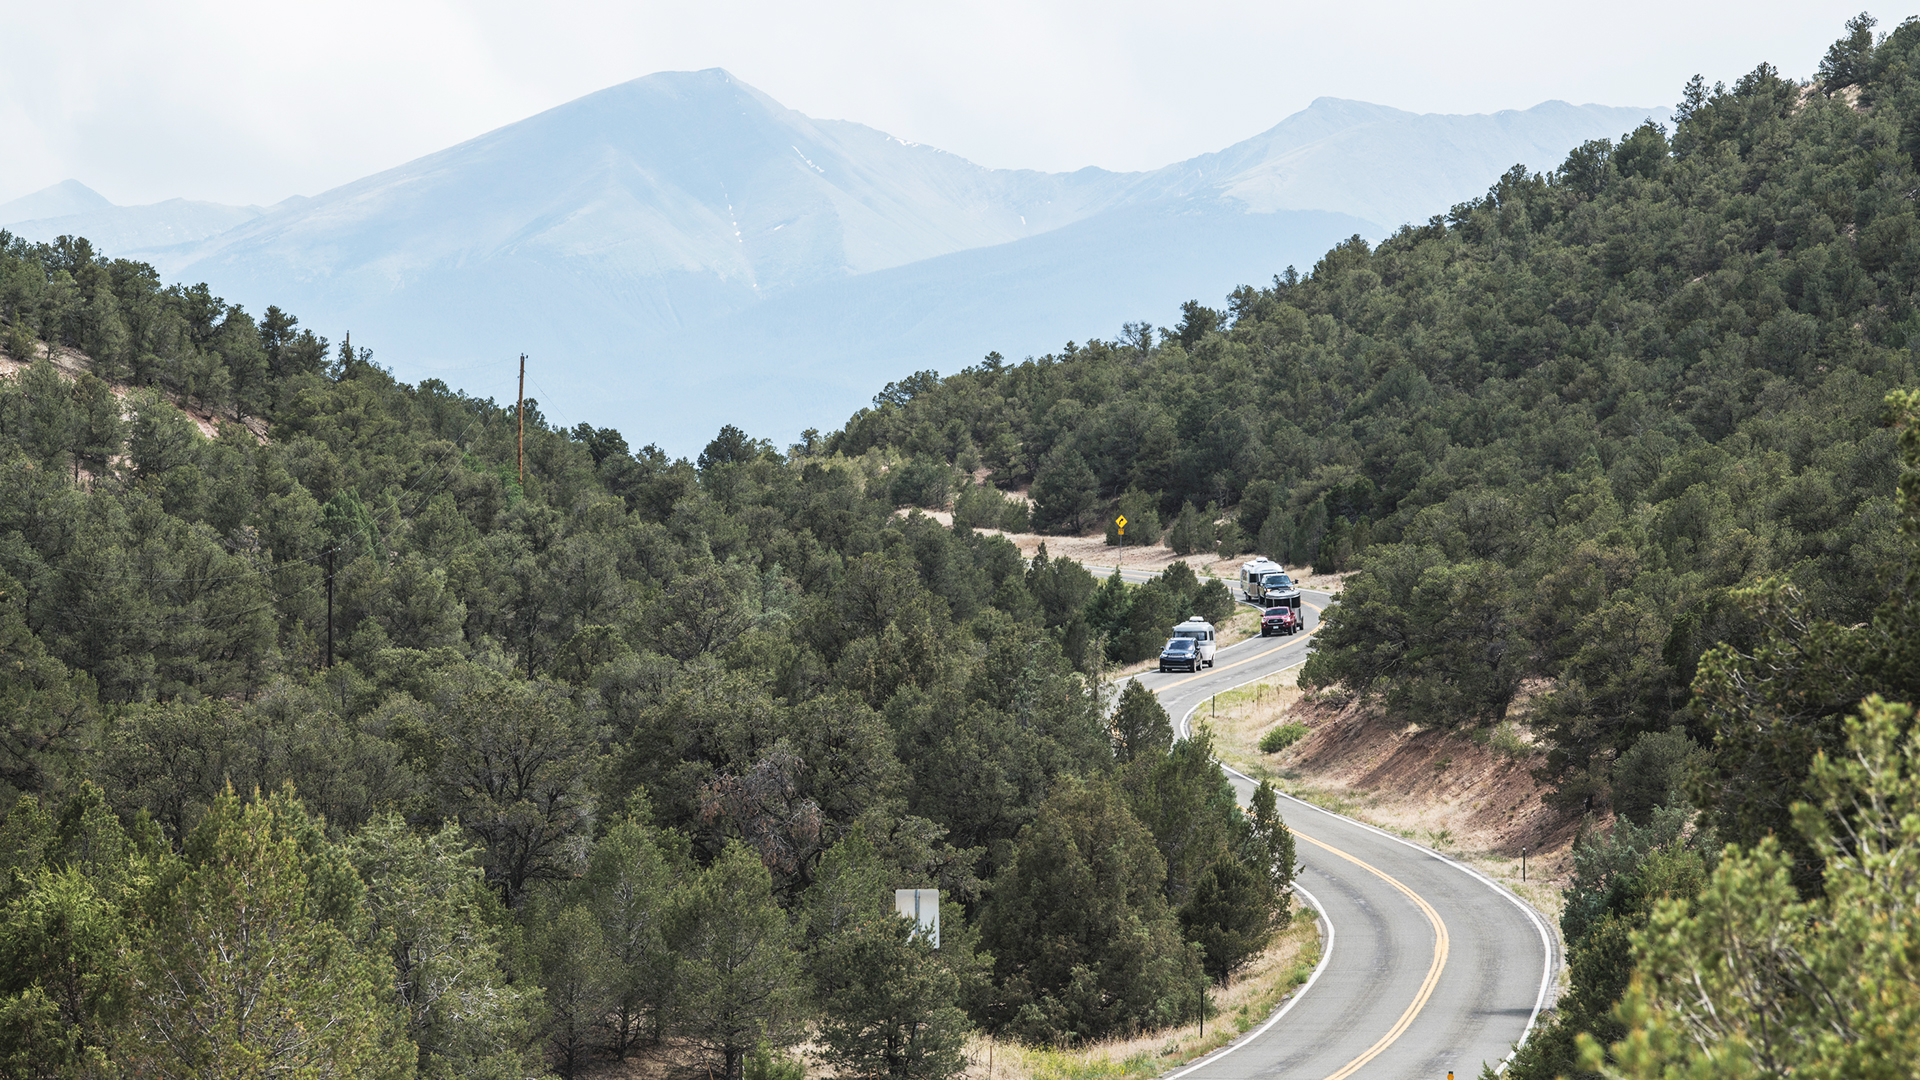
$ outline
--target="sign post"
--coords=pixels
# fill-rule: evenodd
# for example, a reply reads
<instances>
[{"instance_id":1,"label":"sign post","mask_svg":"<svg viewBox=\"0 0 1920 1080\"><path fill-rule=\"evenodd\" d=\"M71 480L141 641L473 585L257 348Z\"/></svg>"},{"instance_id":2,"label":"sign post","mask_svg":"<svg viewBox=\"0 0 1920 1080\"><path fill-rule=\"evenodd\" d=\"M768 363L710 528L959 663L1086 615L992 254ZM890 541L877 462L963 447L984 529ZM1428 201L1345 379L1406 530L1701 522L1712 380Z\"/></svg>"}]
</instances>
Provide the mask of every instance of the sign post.
<instances>
[{"instance_id":1,"label":"sign post","mask_svg":"<svg viewBox=\"0 0 1920 1080\"><path fill-rule=\"evenodd\" d=\"M933 948L938 949L940 945L940 897L937 889L899 889L894 892L896 913L916 922L916 933L927 937Z\"/></svg>"}]
</instances>

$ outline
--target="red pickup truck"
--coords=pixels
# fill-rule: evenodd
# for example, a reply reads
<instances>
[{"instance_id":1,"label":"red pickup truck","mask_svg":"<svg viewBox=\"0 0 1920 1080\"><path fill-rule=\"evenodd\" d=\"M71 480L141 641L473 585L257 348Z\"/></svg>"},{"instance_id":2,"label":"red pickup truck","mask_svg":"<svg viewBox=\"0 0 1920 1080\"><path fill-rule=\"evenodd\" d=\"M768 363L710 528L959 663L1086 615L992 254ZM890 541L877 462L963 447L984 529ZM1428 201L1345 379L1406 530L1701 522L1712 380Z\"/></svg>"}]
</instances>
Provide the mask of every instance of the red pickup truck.
<instances>
[{"instance_id":1,"label":"red pickup truck","mask_svg":"<svg viewBox=\"0 0 1920 1080\"><path fill-rule=\"evenodd\" d=\"M1298 611L1292 607L1283 606L1265 609L1261 621L1261 636L1265 637L1274 634L1292 635L1301 629L1301 621Z\"/></svg>"}]
</instances>

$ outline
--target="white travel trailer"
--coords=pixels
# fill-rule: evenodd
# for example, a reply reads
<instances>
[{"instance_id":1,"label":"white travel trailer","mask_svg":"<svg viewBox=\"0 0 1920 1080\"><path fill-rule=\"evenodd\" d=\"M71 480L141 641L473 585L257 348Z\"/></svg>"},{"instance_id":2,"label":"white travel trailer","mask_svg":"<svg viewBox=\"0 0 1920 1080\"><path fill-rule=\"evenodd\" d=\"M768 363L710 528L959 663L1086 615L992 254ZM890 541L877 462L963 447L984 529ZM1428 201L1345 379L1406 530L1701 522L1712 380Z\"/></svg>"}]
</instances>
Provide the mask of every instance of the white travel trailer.
<instances>
[{"instance_id":1,"label":"white travel trailer","mask_svg":"<svg viewBox=\"0 0 1920 1080\"><path fill-rule=\"evenodd\" d=\"M1277 594L1295 588L1283 565L1261 556L1243 565L1240 574L1240 584L1244 597L1250 602L1261 603L1271 594Z\"/></svg>"},{"instance_id":2,"label":"white travel trailer","mask_svg":"<svg viewBox=\"0 0 1920 1080\"><path fill-rule=\"evenodd\" d=\"M1195 615L1173 628L1173 638L1193 638L1198 654L1197 666L1212 667L1216 648L1214 625Z\"/></svg>"}]
</instances>

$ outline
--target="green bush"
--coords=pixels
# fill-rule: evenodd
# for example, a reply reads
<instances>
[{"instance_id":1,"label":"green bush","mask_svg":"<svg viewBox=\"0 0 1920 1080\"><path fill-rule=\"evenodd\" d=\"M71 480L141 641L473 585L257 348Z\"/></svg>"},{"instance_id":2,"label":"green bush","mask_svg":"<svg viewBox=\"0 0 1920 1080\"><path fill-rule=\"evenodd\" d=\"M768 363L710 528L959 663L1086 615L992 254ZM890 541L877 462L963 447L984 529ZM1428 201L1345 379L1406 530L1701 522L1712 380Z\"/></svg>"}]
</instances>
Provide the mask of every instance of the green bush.
<instances>
[{"instance_id":1,"label":"green bush","mask_svg":"<svg viewBox=\"0 0 1920 1080\"><path fill-rule=\"evenodd\" d=\"M1033 529L1027 502L1017 499L1007 499L1001 511L1000 529L1010 533L1027 533Z\"/></svg>"},{"instance_id":2,"label":"green bush","mask_svg":"<svg viewBox=\"0 0 1920 1080\"><path fill-rule=\"evenodd\" d=\"M749 1056L742 1069L744 1080L805 1080L805 1065L801 1060L783 1055L777 1055L762 1047Z\"/></svg>"},{"instance_id":3,"label":"green bush","mask_svg":"<svg viewBox=\"0 0 1920 1080\"><path fill-rule=\"evenodd\" d=\"M1294 744L1307 735L1310 729L1306 725L1297 723L1289 723L1278 727L1266 733L1261 739L1259 746L1261 751L1268 754L1276 753Z\"/></svg>"}]
</instances>

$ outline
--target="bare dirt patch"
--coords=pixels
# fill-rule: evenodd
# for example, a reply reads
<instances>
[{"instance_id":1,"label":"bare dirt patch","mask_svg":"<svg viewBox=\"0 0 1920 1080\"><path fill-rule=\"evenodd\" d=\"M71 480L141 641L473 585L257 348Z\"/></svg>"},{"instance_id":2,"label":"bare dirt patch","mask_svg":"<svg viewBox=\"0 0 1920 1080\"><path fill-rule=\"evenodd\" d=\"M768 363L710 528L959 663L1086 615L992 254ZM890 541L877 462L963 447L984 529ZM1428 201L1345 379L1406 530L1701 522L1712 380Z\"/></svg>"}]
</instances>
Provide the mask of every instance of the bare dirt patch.
<instances>
[{"instance_id":1,"label":"bare dirt patch","mask_svg":"<svg viewBox=\"0 0 1920 1080\"><path fill-rule=\"evenodd\" d=\"M1254 553L1225 558L1203 553L1180 555L1164 544L1119 547L1107 545L1103 533L1080 536L1049 535L1030 533L1007 533L982 528L980 532L1006 536L1026 557L1031 558L1044 543L1050 557L1066 557L1095 569L1116 566L1153 572L1163 571L1176 562L1184 560L1197 575L1214 576L1230 582L1236 579L1243 565L1261 556ZM1288 572L1298 585L1309 590L1337 593L1349 574L1316 574L1306 567L1289 567Z\"/></svg>"},{"instance_id":2,"label":"bare dirt patch","mask_svg":"<svg viewBox=\"0 0 1920 1080\"><path fill-rule=\"evenodd\" d=\"M259 445L267 445L268 422L263 418L246 416L236 418L218 415L207 409L190 404L179 395L160 391L170 403L197 426L204 437L217 440L221 425L237 423L248 431ZM78 350L56 345L47 355L63 378L71 381L94 368L91 358ZM13 378L30 365L30 361L16 358L0 345L0 378ZM108 383L108 390L123 401L134 387L124 382Z\"/></svg>"}]
</instances>

